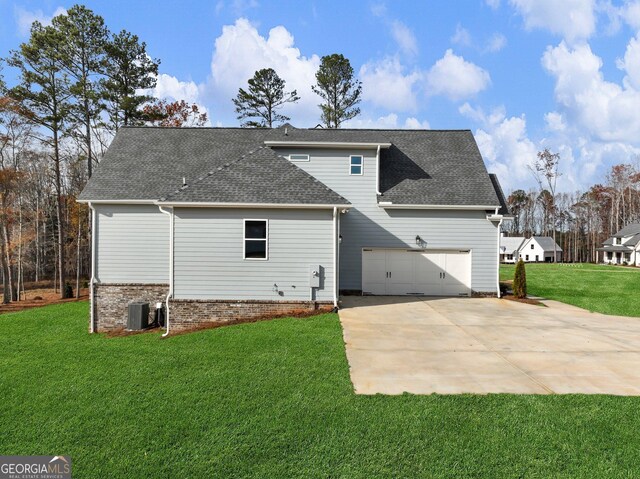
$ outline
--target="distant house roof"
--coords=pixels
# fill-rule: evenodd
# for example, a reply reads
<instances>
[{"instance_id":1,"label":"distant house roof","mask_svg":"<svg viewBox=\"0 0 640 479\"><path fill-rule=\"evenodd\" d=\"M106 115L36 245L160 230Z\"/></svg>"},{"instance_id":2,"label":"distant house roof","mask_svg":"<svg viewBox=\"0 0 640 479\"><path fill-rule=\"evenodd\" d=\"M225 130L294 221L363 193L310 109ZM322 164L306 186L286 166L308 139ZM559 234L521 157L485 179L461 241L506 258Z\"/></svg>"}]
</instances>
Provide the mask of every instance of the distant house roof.
<instances>
[{"instance_id":1,"label":"distant house roof","mask_svg":"<svg viewBox=\"0 0 640 479\"><path fill-rule=\"evenodd\" d=\"M538 242L538 243L544 251L554 251L554 244L556 247L556 251L562 251L562 248L554 242L552 237L542 236L534 236L530 239L532 239Z\"/></svg>"},{"instance_id":2,"label":"distant house roof","mask_svg":"<svg viewBox=\"0 0 640 479\"><path fill-rule=\"evenodd\" d=\"M270 149L260 146L248 154L220 166L176 191L161 199L161 202L256 204L306 204L329 205L349 205L348 201L319 181Z\"/></svg>"},{"instance_id":3,"label":"distant house roof","mask_svg":"<svg viewBox=\"0 0 640 479\"><path fill-rule=\"evenodd\" d=\"M120 129L97 169L79 197L80 201L139 200L159 200L180 189L184 178L190 186L198 179L247 154L266 141L279 142L316 142L384 144L380 152L380 180L381 200L398 204L435 205L502 206L493 181L488 174L471 131L407 130L316 129L297 129L288 124L275 129L249 128L182 128L128 127ZM248 168L245 173L254 175Z\"/></svg>"},{"instance_id":4,"label":"distant house roof","mask_svg":"<svg viewBox=\"0 0 640 479\"><path fill-rule=\"evenodd\" d=\"M635 224L630 224L624 227L620 230L613 236L617 237L623 237L640 234L640 223L633 223Z\"/></svg>"},{"instance_id":5,"label":"distant house roof","mask_svg":"<svg viewBox=\"0 0 640 479\"><path fill-rule=\"evenodd\" d=\"M597 251L618 252L631 252L634 250L631 247L622 245L609 245L599 248L597 248Z\"/></svg>"},{"instance_id":6,"label":"distant house roof","mask_svg":"<svg viewBox=\"0 0 640 479\"><path fill-rule=\"evenodd\" d=\"M512 237L502 236L500 239L500 247L501 253L508 254L513 254L518 251L520 247L525 240L525 237Z\"/></svg>"},{"instance_id":7,"label":"distant house roof","mask_svg":"<svg viewBox=\"0 0 640 479\"><path fill-rule=\"evenodd\" d=\"M624 227L602 243L603 247L598 250L601 251L624 251L619 249L612 249L612 246L621 246L619 245L615 245L614 238L628 238L622 242L624 245L632 248L638 245L640 241L640 223L633 223Z\"/></svg>"}]
</instances>

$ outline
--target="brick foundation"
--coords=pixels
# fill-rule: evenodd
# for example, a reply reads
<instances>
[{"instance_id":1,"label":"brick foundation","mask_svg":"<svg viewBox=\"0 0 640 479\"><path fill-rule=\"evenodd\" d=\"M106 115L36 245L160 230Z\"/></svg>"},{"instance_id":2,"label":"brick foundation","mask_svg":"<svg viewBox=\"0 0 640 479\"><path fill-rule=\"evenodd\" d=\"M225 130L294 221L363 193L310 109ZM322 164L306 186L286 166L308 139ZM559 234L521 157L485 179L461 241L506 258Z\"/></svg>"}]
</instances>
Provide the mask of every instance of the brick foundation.
<instances>
[{"instance_id":1,"label":"brick foundation","mask_svg":"<svg viewBox=\"0 0 640 479\"><path fill-rule=\"evenodd\" d=\"M171 300L169 307L170 331L182 331L196 328L208 324L252 320L313 311L327 311L333 308L333 303L305 301L198 300ZM94 288L96 332L105 332L127 327L128 305L131 301L141 300L150 303L150 315L149 322L152 322L156 303L165 301L170 286L166 284L96 284Z\"/></svg>"},{"instance_id":2,"label":"brick foundation","mask_svg":"<svg viewBox=\"0 0 640 479\"><path fill-rule=\"evenodd\" d=\"M180 331L192 329L207 324L221 323L259 319L313 311L327 311L333 309L333 303L328 303L305 301L288 301L228 300L171 300L170 305L170 331Z\"/></svg>"},{"instance_id":3,"label":"brick foundation","mask_svg":"<svg viewBox=\"0 0 640 479\"><path fill-rule=\"evenodd\" d=\"M155 303L160 302L164 302L168 293L169 284L102 284L98 283L94 286L95 310L95 319L96 331L101 332L110 331L116 329L126 328L128 312L128 304L133 301L140 300L150 303L150 315L149 322L152 322L155 309Z\"/></svg>"}]
</instances>

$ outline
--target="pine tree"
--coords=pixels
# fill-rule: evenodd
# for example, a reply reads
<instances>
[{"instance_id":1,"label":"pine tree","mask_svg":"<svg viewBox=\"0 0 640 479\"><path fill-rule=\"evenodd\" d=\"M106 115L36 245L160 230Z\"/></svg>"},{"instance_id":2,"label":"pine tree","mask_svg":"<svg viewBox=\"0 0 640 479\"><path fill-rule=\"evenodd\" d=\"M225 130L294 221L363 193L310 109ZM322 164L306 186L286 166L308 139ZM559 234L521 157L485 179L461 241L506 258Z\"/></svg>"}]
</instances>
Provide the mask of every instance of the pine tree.
<instances>
[{"instance_id":1,"label":"pine tree","mask_svg":"<svg viewBox=\"0 0 640 479\"><path fill-rule=\"evenodd\" d=\"M95 14L84 6L75 5L64 15L59 15L52 20L52 27L58 30L64 40L59 46L59 51L64 71L68 74L71 79L70 91L75 101L70 111L74 125L73 134L78 133L77 125L81 126L80 133L81 140L85 145L86 152L88 177L91 178L94 159L92 144L92 123L98 119L101 109L96 78L104 69L104 53L108 35L103 18Z\"/></svg>"},{"instance_id":2,"label":"pine tree","mask_svg":"<svg viewBox=\"0 0 640 479\"><path fill-rule=\"evenodd\" d=\"M62 160L60 152L60 141L70 109L70 83L63 70L64 66L58 46L66 41L57 29L50 26L45 27L38 22L34 22L31 29L31 35L29 41L20 45L19 50L11 52L8 63L19 70L20 84L9 91L11 96L21 103L22 109L31 121L49 131L51 135L43 140L51 148L56 194L56 220L58 231L57 241L59 285L65 285L65 255L64 200L62 178ZM60 293L64 298L64 288Z\"/></svg>"},{"instance_id":3,"label":"pine tree","mask_svg":"<svg viewBox=\"0 0 640 479\"><path fill-rule=\"evenodd\" d=\"M271 68L266 68L255 72L254 77L248 80L248 91L240 88L236 98L232 100L235 106L238 120L253 118L258 119L244 122L241 126L250 127L265 127L272 128L274 123L287 121L291 118L276 112L285 104L297 102L300 98L296 90L285 92L285 81Z\"/></svg>"},{"instance_id":4,"label":"pine tree","mask_svg":"<svg viewBox=\"0 0 640 479\"><path fill-rule=\"evenodd\" d=\"M142 110L143 105L153 99L150 95L136 93L140 90L155 88L160 60L151 58L146 52L146 42L140 42L138 37L123 29L119 34L113 35L105 45L106 59L104 72L106 76L102 83L102 95L106 103L106 110L110 120L109 127L115 132L122 126L143 124L146 116Z\"/></svg>"},{"instance_id":5,"label":"pine tree","mask_svg":"<svg viewBox=\"0 0 640 479\"><path fill-rule=\"evenodd\" d=\"M322 109L321 120L327 128L339 128L342 123L355 117L360 113L360 109L356 106L361 100L362 89L361 82L354 78L354 71L349 61L341 54L333 54L322 57L320 66L316 74L317 84L312 86L313 91L323 99L323 103L318 106Z\"/></svg>"}]
</instances>

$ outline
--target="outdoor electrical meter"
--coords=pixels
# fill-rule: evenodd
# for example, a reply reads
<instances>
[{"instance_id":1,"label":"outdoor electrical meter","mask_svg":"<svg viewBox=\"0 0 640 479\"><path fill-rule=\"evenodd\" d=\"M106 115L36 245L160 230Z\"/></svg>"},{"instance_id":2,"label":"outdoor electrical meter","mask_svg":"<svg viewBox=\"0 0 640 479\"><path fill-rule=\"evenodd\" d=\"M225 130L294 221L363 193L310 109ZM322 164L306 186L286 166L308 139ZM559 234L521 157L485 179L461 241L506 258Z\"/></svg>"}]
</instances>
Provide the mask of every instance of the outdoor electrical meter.
<instances>
[{"instance_id":1,"label":"outdoor electrical meter","mask_svg":"<svg viewBox=\"0 0 640 479\"><path fill-rule=\"evenodd\" d=\"M320 265L311 265L309 269L309 286L312 288L319 288L320 286Z\"/></svg>"}]
</instances>

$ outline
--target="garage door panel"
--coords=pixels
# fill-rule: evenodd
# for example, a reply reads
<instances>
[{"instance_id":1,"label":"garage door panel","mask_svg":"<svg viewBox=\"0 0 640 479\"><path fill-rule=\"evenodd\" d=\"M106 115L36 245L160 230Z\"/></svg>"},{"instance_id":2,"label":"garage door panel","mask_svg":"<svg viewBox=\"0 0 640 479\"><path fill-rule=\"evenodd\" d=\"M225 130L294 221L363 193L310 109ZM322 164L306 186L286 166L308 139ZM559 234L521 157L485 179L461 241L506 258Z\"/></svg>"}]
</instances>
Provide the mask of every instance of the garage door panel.
<instances>
[{"instance_id":1,"label":"garage door panel","mask_svg":"<svg viewBox=\"0 0 640 479\"><path fill-rule=\"evenodd\" d=\"M409 295L414 294L436 296L449 296L468 295L470 291L471 263L469 252L441 251L420 251L375 249L363 251L363 293L378 295Z\"/></svg>"},{"instance_id":2,"label":"garage door panel","mask_svg":"<svg viewBox=\"0 0 640 479\"><path fill-rule=\"evenodd\" d=\"M416 256L416 288L421 290L426 295L437 296L442 294L441 287L443 268L443 255L438 253L423 253Z\"/></svg>"},{"instance_id":3,"label":"garage door panel","mask_svg":"<svg viewBox=\"0 0 640 479\"><path fill-rule=\"evenodd\" d=\"M386 266L386 250L372 250L370 251L363 251L363 292L367 294L379 295L383 295L387 294L386 289L386 275L387 271Z\"/></svg>"}]
</instances>

